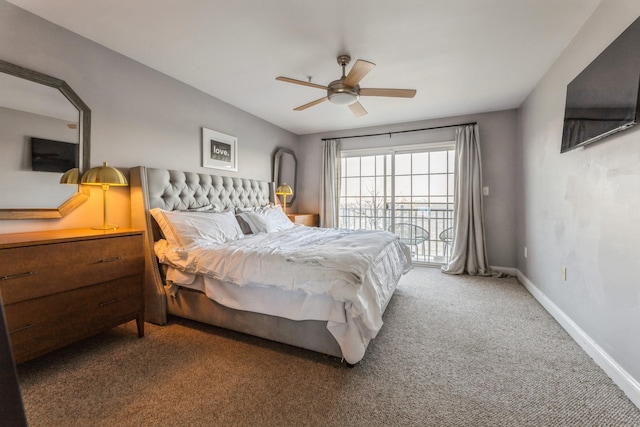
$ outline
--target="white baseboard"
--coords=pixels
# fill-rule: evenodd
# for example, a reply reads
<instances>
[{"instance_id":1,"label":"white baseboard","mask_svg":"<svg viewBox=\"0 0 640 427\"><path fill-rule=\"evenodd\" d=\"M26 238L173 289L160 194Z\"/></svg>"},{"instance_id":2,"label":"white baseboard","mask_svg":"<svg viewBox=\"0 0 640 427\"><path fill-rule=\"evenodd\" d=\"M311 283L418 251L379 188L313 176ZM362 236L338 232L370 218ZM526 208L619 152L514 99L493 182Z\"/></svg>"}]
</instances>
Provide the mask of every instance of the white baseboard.
<instances>
[{"instance_id":1,"label":"white baseboard","mask_svg":"<svg viewBox=\"0 0 640 427\"><path fill-rule=\"evenodd\" d=\"M640 408L640 383L627 372L605 351L592 339L568 316L525 276L518 269L514 269L519 280L531 294L556 320L585 351L605 372L638 408Z\"/></svg>"}]
</instances>

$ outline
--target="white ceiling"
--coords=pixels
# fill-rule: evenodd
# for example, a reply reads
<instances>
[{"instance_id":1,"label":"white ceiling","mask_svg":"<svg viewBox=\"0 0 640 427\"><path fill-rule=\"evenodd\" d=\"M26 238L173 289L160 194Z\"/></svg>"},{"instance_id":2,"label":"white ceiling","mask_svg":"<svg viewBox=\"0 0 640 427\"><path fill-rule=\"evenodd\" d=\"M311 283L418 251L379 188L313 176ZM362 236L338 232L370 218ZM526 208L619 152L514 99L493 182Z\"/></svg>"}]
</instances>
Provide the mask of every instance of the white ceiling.
<instances>
[{"instance_id":1,"label":"white ceiling","mask_svg":"<svg viewBox=\"0 0 640 427\"><path fill-rule=\"evenodd\" d=\"M599 0L235 0L7 0L18 6L159 71L171 76L265 120L299 135L320 132L373 126L513 108L517 108L599 4ZM353 64L358 57L378 64L360 83L361 87L418 89L414 99L363 97L361 102L369 114L360 118L354 117L348 108L326 102L298 113L293 108L324 96L323 90L276 81L280 75L306 81L312 75L314 83L326 85L342 75L335 58L342 53L351 55Z\"/></svg>"}]
</instances>

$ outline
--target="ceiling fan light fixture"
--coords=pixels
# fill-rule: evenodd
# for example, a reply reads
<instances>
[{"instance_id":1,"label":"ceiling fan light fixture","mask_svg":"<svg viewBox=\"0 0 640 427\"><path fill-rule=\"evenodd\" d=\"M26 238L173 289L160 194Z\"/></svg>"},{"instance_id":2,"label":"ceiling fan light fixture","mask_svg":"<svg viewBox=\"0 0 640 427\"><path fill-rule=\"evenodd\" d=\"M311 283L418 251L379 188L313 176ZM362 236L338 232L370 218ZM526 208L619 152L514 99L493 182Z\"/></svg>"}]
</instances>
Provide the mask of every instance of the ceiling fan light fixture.
<instances>
[{"instance_id":1,"label":"ceiling fan light fixture","mask_svg":"<svg viewBox=\"0 0 640 427\"><path fill-rule=\"evenodd\" d=\"M328 87L327 92L327 97L330 102L337 105L350 105L358 101L359 97L359 87L350 87L343 84L343 79L332 82Z\"/></svg>"},{"instance_id":2,"label":"ceiling fan light fixture","mask_svg":"<svg viewBox=\"0 0 640 427\"><path fill-rule=\"evenodd\" d=\"M330 102L337 105L350 105L358 101L359 95L348 92L334 92L327 95Z\"/></svg>"}]
</instances>

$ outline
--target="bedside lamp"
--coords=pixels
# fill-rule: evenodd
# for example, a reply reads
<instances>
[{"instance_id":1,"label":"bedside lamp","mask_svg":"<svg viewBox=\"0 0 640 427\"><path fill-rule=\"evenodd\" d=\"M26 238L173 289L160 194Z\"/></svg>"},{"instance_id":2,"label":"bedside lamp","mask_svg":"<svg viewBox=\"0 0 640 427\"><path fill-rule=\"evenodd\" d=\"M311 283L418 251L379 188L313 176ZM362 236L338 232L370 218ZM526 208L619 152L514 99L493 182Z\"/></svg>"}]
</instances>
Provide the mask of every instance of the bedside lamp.
<instances>
[{"instance_id":1,"label":"bedside lamp","mask_svg":"<svg viewBox=\"0 0 640 427\"><path fill-rule=\"evenodd\" d=\"M287 196L293 195L293 191L291 187L285 183L284 183L277 187L277 188L275 192L276 195L284 197L283 198L283 207L285 215L286 213L286 200Z\"/></svg>"},{"instance_id":2,"label":"bedside lamp","mask_svg":"<svg viewBox=\"0 0 640 427\"><path fill-rule=\"evenodd\" d=\"M127 180L123 173L117 169L109 166L104 161L103 166L93 168L84 173L80 183L83 185L101 185L103 192L103 227L94 227L94 229L102 230L117 229L118 225L112 225L108 224L108 191L110 186L127 186L128 184Z\"/></svg>"}]
</instances>

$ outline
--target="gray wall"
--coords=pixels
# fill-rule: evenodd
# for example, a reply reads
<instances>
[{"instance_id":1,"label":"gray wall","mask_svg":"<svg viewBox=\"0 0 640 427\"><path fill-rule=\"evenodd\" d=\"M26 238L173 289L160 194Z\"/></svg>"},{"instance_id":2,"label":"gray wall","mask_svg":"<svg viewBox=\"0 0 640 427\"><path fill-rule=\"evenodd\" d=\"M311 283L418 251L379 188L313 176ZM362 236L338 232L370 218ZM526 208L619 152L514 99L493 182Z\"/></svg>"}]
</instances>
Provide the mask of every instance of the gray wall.
<instances>
[{"instance_id":1,"label":"gray wall","mask_svg":"<svg viewBox=\"0 0 640 427\"><path fill-rule=\"evenodd\" d=\"M560 154L566 85L640 15L640 3L636 0L604 0L575 38L525 101L519 112L517 239L518 269L617 364L636 380L640 382L640 341L638 332L640 314L640 126L616 135L582 149ZM567 267L567 280L563 282L561 273L563 265ZM522 256L525 245L528 249L528 258Z\"/></svg>"},{"instance_id":2,"label":"gray wall","mask_svg":"<svg viewBox=\"0 0 640 427\"><path fill-rule=\"evenodd\" d=\"M68 121L0 107L0 146L2 153L0 160L0 208L51 208L59 206L76 192L77 187L69 185L60 185L59 180L63 173L36 171L32 171L31 156L31 137L49 139L78 144L78 130L68 129ZM34 197L34 189L38 190L37 197Z\"/></svg>"},{"instance_id":3,"label":"gray wall","mask_svg":"<svg viewBox=\"0 0 640 427\"><path fill-rule=\"evenodd\" d=\"M4 1L0 0L0 59L64 79L92 110L91 166L97 166L107 160L110 165L125 169L138 165L172 168L206 173L248 177L264 180L271 180L271 157L275 147L280 146L297 150L297 136L101 46L31 14ZM239 168L237 173L201 168L201 126L239 137ZM102 204L100 189L92 189L91 199L67 217L59 220L23 221L0 221L1 233L53 228L67 228L100 225ZM130 208L127 188L113 188L110 192L110 221L123 226L130 225Z\"/></svg>"},{"instance_id":4,"label":"gray wall","mask_svg":"<svg viewBox=\"0 0 640 427\"><path fill-rule=\"evenodd\" d=\"M496 112L415 122L389 126L356 129L348 131L306 135L300 137L299 153L304 162L299 169L300 179L297 203L301 212L319 212L320 198L322 151L322 138L380 133L472 122L479 122L481 153L483 165L483 186L490 186L490 194L484 198L484 209L486 230L487 247L490 265L513 268L516 264L515 245L515 206L513 201L516 196L515 190L516 170L515 162L517 129L517 110L508 110ZM418 132L366 139L367 146L396 145L427 142L450 141L454 140L454 130L450 128L445 130ZM363 148L365 143L363 139L343 139L342 144L343 148Z\"/></svg>"}]
</instances>

